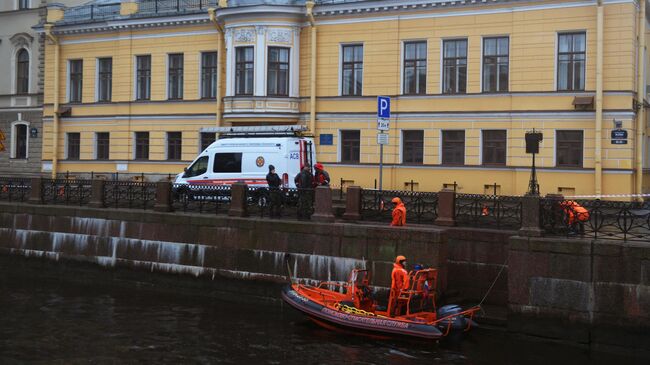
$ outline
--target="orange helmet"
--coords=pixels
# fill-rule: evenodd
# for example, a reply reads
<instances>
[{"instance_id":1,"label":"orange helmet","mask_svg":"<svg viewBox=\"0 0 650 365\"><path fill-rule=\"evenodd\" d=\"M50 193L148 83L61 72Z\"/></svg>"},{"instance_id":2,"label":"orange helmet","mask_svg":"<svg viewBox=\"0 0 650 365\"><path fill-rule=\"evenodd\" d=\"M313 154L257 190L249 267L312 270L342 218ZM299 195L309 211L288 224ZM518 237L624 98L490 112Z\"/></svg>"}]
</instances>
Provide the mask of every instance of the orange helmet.
<instances>
[{"instance_id":1,"label":"orange helmet","mask_svg":"<svg viewBox=\"0 0 650 365\"><path fill-rule=\"evenodd\" d=\"M398 264L402 262L402 261L406 261L406 257L402 255L400 255L396 257L395 262L395 263L399 263Z\"/></svg>"},{"instance_id":2,"label":"orange helmet","mask_svg":"<svg viewBox=\"0 0 650 365\"><path fill-rule=\"evenodd\" d=\"M319 170L323 170L324 168L324 166L320 163L316 163L314 166L315 168Z\"/></svg>"},{"instance_id":3,"label":"orange helmet","mask_svg":"<svg viewBox=\"0 0 650 365\"><path fill-rule=\"evenodd\" d=\"M392 203L399 204L402 202L400 198L399 197L395 197L392 199Z\"/></svg>"}]
</instances>

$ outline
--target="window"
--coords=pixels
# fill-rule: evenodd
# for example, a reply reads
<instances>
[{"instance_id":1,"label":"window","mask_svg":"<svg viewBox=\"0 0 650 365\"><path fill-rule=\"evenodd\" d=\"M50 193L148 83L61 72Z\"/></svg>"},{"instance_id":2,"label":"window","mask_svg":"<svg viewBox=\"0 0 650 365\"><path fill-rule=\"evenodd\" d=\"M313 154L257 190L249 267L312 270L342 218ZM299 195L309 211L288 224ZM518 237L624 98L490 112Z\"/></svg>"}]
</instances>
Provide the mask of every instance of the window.
<instances>
[{"instance_id":1,"label":"window","mask_svg":"<svg viewBox=\"0 0 650 365\"><path fill-rule=\"evenodd\" d=\"M503 130L482 130L482 163L485 165L506 165L506 160L507 132Z\"/></svg>"},{"instance_id":2,"label":"window","mask_svg":"<svg viewBox=\"0 0 650 365\"><path fill-rule=\"evenodd\" d=\"M269 47L268 60L268 70L267 95L276 96L288 96L289 82L289 48Z\"/></svg>"},{"instance_id":3,"label":"window","mask_svg":"<svg viewBox=\"0 0 650 365\"><path fill-rule=\"evenodd\" d=\"M183 68L184 58L183 54L168 54L168 99L183 99Z\"/></svg>"},{"instance_id":4,"label":"window","mask_svg":"<svg viewBox=\"0 0 650 365\"><path fill-rule=\"evenodd\" d=\"M83 60L70 60L69 63L69 102L78 103L82 102L83 73Z\"/></svg>"},{"instance_id":5,"label":"window","mask_svg":"<svg viewBox=\"0 0 650 365\"><path fill-rule=\"evenodd\" d=\"M203 132L201 133L200 134L200 151L203 151L211 145L216 139L216 133Z\"/></svg>"},{"instance_id":6,"label":"window","mask_svg":"<svg viewBox=\"0 0 650 365\"><path fill-rule=\"evenodd\" d=\"M97 100L100 102L106 102L111 101L112 87L112 58L99 58L98 61L98 91Z\"/></svg>"},{"instance_id":7,"label":"window","mask_svg":"<svg viewBox=\"0 0 650 365\"><path fill-rule=\"evenodd\" d=\"M135 160L145 160L149 159L149 132L135 132Z\"/></svg>"},{"instance_id":8,"label":"window","mask_svg":"<svg viewBox=\"0 0 650 365\"><path fill-rule=\"evenodd\" d=\"M14 140L13 138L14 143L13 148L12 158L21 159L27 159L28 146L27 133L28 125L24 124L15 124L13 132Z\"/></svg>"},{"instance_id":9,"label":"window","mask_svg":"<svg viewBox=\"0 0 650 365\"><path fill-rule=\"evenodd\" d=\"M403 157L402 162L408 164L422 164L423 162L424 131L420 130L411 131L405 130L402 133L403 142L402 143L402 155Z\"/></svg>"},{"instance_id":10,"label":"window","mask_svg":"<svg viewBox=\"0 0 650 365\"><path fill-rule=\"evenodd\" d=\"M80 133L66 133L67 147L67 154L66 158L69 160L78 160L80 157Z\"/></svg>"},{"instance_id":11,"label":"window","mask_svg":"<svg viewBox=\"0 0 650 365\"><path fill-rule=\"evenodd\" d=\"M29 93L29 55L27 49L22 49L17 52L16 58L16 94L25 94Z\"/></svg>"},{"instance_id":12,"label":"window","mask_svg":"<svg viewBox=\"0 0 650 365\"><path fill-rule=\"evenodd\" d=\"M556 133L556 167L583 167L583 131L575 130L558 130Z\"/></svg>"},{"instance_id":13,"label":"window","mask_svg":"<svg viewBox=\"0 0 650 365\"><path fill-rule=\"evenodd\" d=\"M242 153L216 153L214 160L213 172L218 173L241 173Z\"/></svg>"},{"instance_id":14,"label":"window","mask_svg":"<svg viewBox=\"0 0 650 365\"><path fill-rule=\"evenodd\" d=\"M236 47L236 71L235 80L236 85L235 95L253 95L254 75L254 47Z\"/></svg>"},{"instance_id":15,"label":"window","mask_svg":"<svg viewBox=\"0 0 650 365\"><path fill-rule=\"evenodd\" d=\"M346 45L342 47L343 58L342 56L342 95L347 96L355 96L362 95L363 71L363 45Z\"/></svg>"},{"instance_id":16,"label":"window","mask_svg":"<svg viewBox=\"0 0 650 365\"><path fill-rule=\"evenodd\" d=\"M585 90L585 84L586 33L567 33L558 35L558 58L557 63L558 67L557 82L557 90L562 91Z\"/></svg>"},{"instance_id":17,"label":"window","mask_svg":"<svg viewBox=\"0 0 650 365\"><path fill-rule=\"evenodd\" d=\"M97 132L96 135L96 160L108 160L109 158L110 137L109 132Z\"/></svg>"},{"instance_id":18,"label":"window","mask_svg":"<svg viewBox=\"0 0 650 365\"><path fill-rule=\"evenodd\" d=\"M20 10L25 9L29 9L30 7L30 0L18 0L18 9Z\"/></svg>"},{"instance_id":19,"label":"window","mask_svg":"<svg viewBox=\"0 0 650 365\"><path fill-rule=\"evenodd\" d=\"M182 152L182 132L167 132L167 160L180 160Z\"/></svg>"},{"instance_id":20,"label":"window","mask_svg":"<svg viewBox=\"0 0 650 365\"><path fill-rule=\"evenodd\" d=\"M356 163L360 162L360 130L346 130L341 132L341 162Z\"/></svg>"},{"instance_id":21,"label":"window","mask_svg":"<svg viewBox=\"0 0 650 365\"><path fill-rule=\"evenodd\" d=\"M202 156L191 165L185 172L183 176L185 178L198 176L203 174L207 172L208 162L209 159L208 156Z\"/></svg>"},{"instance_id":22,"label":"window","mask_svg":"<svg viewBox=\"0 0 650 365\"><path fill-rule=\"evenodd\" d=\"M136 80L137 84L136 89L136 100L149 100L151 93L151 55L145 55L143 56L136 56Z\"/></svg>"},{"instance_id":23,"label":"window","mask_svg":"<svg viewBox=\"0 0 650 365\"><path fill-rule=\"evenodd\" d=\"M442 164L460 165L464 165L465 139L465 131L458 131L442 131Z\"/></svg>"},{"instance_id":24,"label":"window","mask_svg":"<svg viewBox=\"0 0 650 365\"><path fill-rule=\"evenodd\" d=\"M447 94L464 93L466 92L467 69L467 42L466 38L461 40L445 40L443 43L443 93Z\"/></svg>"},{"instance_id":25,"label":"window","mask_svg":"<svg viewBox=\"0 0 650 365\"><path fill-rule=\"evenodd\" d=\"M201 58L201 98L206 99L216 99L217 81L217 52L203 52Z\"/></svg>"},{"instance_id":26,"label":"window","mask_svg":"<svg viewBox=\"0 0 650 365\"><path fill-rule=\"evenodd\" d=\"M403 75L404 79L403 92L405 94L426 94L426 82L427 60L427 43L423 41L419 42L406 42L404 45L404 66Z\"/></svg>"},{"instance_id":27,"label":"window","mask_svg":"<svg viewBox=\"0 0 650 365\"><path fill-rule=\"evenodd\" d=\"M483 92L507 92L509 80L509 37L499 37L497 38L485 38L483 41Z\"/></svg>"}]
</instances>

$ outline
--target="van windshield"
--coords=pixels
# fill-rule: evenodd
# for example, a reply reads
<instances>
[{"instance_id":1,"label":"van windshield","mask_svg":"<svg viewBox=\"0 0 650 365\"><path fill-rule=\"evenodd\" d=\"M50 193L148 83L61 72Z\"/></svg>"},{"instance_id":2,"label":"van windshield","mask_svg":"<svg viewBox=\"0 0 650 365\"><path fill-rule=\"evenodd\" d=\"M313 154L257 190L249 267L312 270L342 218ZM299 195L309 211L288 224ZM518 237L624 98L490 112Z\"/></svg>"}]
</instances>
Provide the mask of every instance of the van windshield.
<instances>
[{"instance_id":1,"label":"van windshield","mask_svg":"<svg viewBox=\"0 0 650 365\"><path fill-rule=\"evenodd\" d=\"M208 162L208 156L202 156L191 165L187 170L184 175L186 177L193 177L201 175L207 172Z\"/></svg>"},{"instance_id":2,"label":"van windshield","mask_svg":"<svg viewBox=\"0 0 650 365\"><path fill-rule=\"evenodd\" d=\"M213 170L214 173L241 173L242 153L216 153L215 156Z\"/></svg>"}]
</instances>

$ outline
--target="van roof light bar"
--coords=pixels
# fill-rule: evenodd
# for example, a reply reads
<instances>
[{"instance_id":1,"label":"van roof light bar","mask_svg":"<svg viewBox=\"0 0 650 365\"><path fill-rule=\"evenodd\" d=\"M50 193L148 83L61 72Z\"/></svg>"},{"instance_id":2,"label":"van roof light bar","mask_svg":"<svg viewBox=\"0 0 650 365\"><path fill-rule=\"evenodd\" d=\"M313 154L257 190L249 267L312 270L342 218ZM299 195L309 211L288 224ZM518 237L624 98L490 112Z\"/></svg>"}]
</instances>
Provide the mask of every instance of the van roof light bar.
<instances>
[{"instance_id":1,"label":"van roof light bar","mask_svg":"<svg viewBox=\"0 0 650 365\"><path fill-rule=\"evenodd\" d=\"M200 132L213 133L219 133L221 137L230 136L257 136L261 135L268 136L274 136L299 135L308 130L307 125L268 125L266 126L241 126L219 127L205 127L200 129Z\"/></svg>"}]
</instances>

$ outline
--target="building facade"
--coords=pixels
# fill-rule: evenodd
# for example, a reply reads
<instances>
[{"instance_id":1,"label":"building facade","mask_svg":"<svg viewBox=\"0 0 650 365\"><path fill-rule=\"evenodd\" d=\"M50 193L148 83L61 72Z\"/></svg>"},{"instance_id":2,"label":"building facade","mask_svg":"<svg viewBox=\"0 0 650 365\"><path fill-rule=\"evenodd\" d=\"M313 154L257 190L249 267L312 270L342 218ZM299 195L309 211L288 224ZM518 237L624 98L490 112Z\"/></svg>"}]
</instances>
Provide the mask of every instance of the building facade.
<instances>
[{"instance_id":1,"label":"building facade","mask_svg":"<svg viewBox=\"0 0 650 365\"><path fill-rule=\"evenodd\" d=\"M467 1L452 0L316 1L273 0L219 1L133 0L120 3L101 1L80 7L49 8L47 22L40 30L46 37L43 171L50 173L114 173L158 176L178 173L216 136L206 128L228 126L305 124L316 140L318 160L328 168L334 182L374 187L379 174L380 147L377 142L377 95L391 96L390 131L383 155L383 189L435 191L447 186L468 193L524 194L527 190L532 156L525 151L525 133L534 130L544 133L536 161L541 192L573 195L650 193L650 156L646 107L647 30L646 3L635 0L523 0Z\"/></svg>"}]
</instances>

